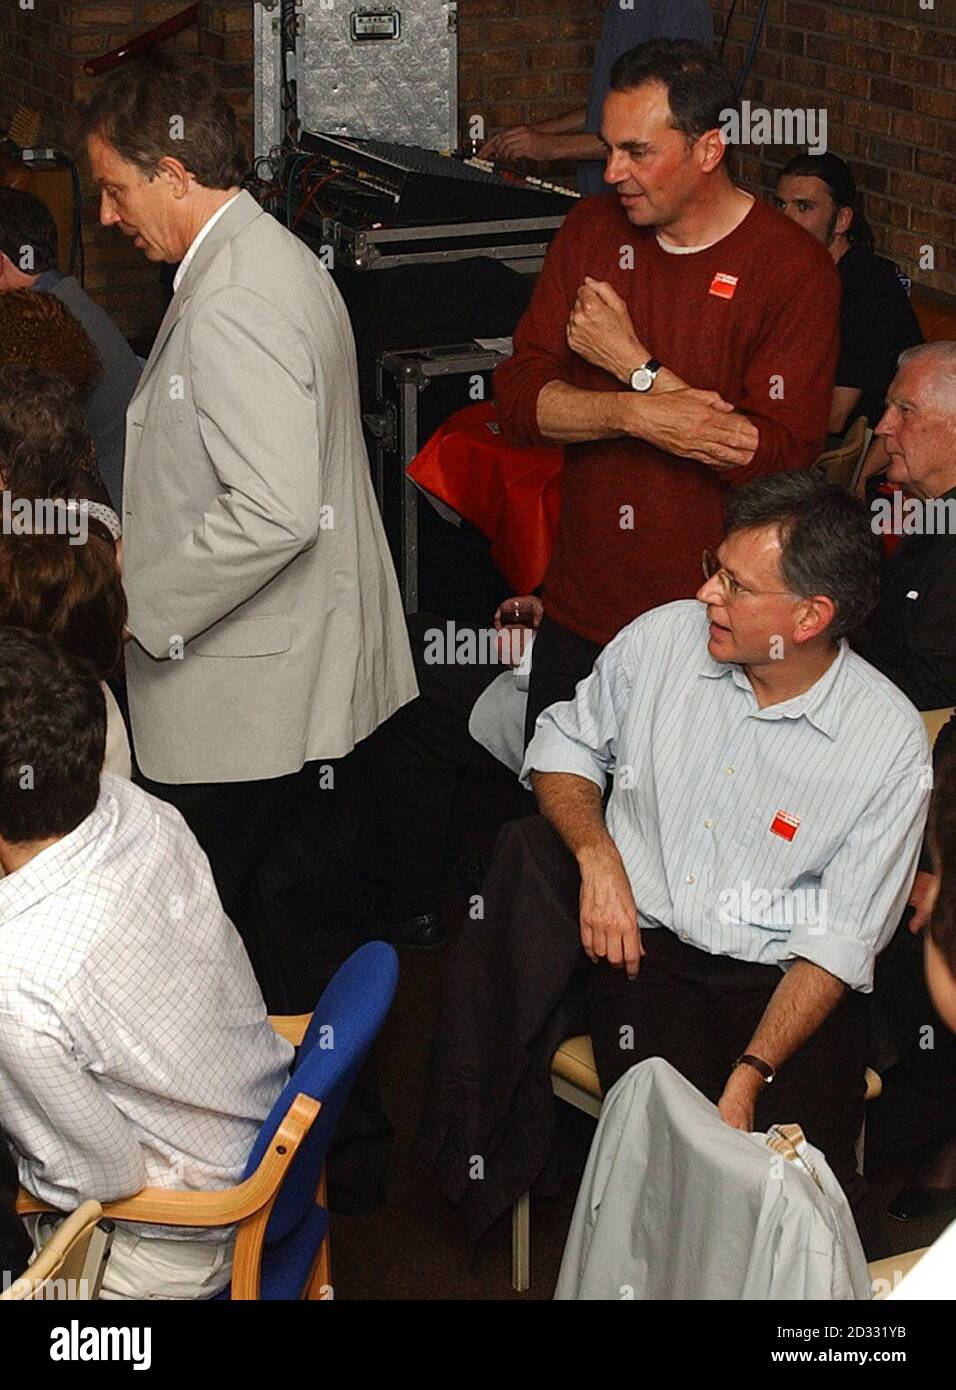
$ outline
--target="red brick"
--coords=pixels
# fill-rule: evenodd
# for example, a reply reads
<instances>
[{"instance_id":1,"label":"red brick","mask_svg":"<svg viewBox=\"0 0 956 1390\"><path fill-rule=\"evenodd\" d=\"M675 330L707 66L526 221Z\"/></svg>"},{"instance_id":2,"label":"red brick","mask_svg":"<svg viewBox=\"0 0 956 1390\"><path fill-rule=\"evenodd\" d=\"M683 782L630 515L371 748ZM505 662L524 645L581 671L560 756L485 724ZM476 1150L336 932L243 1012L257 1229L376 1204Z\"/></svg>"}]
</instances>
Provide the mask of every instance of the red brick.
<instances>
[{"instance_id":1,"label":"red brick","mask_svg":"<svg viewBox=\"0 0 956 1390\"><path fill-rule=\"evenodd\" d=\"M492 20L488 26L490 47L505 47L516 46L525 49L531 45L541 42L545 42L557 36L558 30L558 19L541 16L525 20L502 21Z\"/></svg>"},{"instance_id":2,"label":"red brick","mask_svg":"<svg viewBox=\"0 0 956 1390\"><path fill-rule=\"evenodd\" d=\"M916 172L930 177L949 180L952 184L956 185L956 155L931 150L915 149L915 168Z\"/></svg>"},{"instance_id":3,"label":"red brick","mask_svg":"<svg viewBox=\"0 0 956 1390\"><path fill-rule=\"evenodd\" d=\"M493 75L500 76L518 73L521 69L522 54L516 49L491 51L481 50L468 55L467 62L462 61L460 70L470 75Z\"/></svg>"},{"instance_id":4,"label":"red brick","mask_svg":"<svg viewBox=\"0 0 956 1390\"><path fill-rule=\"evenodd\" d=\"M935 123L925 116L911 113L891 112L891 134L896 138L927 146L934 145L937 127Z\"/></svg>"},{"instance_id":5,"label":"red brick","mask_svg":"<svg viewBox=\"0 0 956 1390\"><path fill-rule=\"evenodd\" d=\"M951 122L956 120L956 92L930 91L922 89L913 89L912 96L912 104L916 110Z\"/></svg>"},{"instance_id":6,"label":"red brick","mask_svg":"<svg viewBox=\"0 0 956 1390\"><path fill-rule=\"evenodd\" d=\"M786 24L799 29L822 32L827 28L826 9L822 6L799 2L799 0L788 0L785 11Z\"/></svg>"},{"instance_id":7,"label":"red brick","mask_svg":"<svg viewBox=\"0 0 956 1390\"><path fill-rule=\"evenodd\" d=\"M555 74L546 72L537 73L526 73L500 78L489 78L487 84L488 97L492 100L545 98L558 95L558 82Z\"/></svg>"},{"instance_id":8,"label":"red brick","mask_svg":"<svg viewBox=\"0 0 956 1390\"><path fill-rule=\"evenodd\" d=\"M595 49L593 44L581 43L567 43L536 46L530 52L531 67L535 69L542 68L549 68L556 71L567 71L575 69L587 69L589 75L595 59Z\"/></svg>"},{"instance_id":9,"label":"red brick","mask_svg":"<svg viewBox=\"0 0 956 1390\"><path fill-rule=\"evenodd\" d=\"M868 97L870 80L867 74L844 69L831 69L829 85L831 90L858 97Z\"/></svg>"},{"instance_id":10,"label":"red brick","mask_svg":"<svg viewBox=\"0 0 956 1390\"><path fill-rule=\"evenodd\" d=\"M891 54L886 50L855 43L850 43L847 50L847 65L859 72L868 73L873 76L890 74Z\"/></svg>"},{"instance_id":11,"label":"red brick","mask_svg":"<svg viewBox=\"0 0 956 1390\"><path fill-rule=\"evenodd\" d=\"M936 87L940 84L940 63L926 56L895 52L892 56L891 70L893 77L911 84Z\"/></svg>"},{"instance_id":12,"label":"red brick","mask_svg":"<svg viewBox=\"0 0 956 1390\"><path fill-rule=\"evenodd\" d=\"M72 20L74 25L92 24L101 27L114 24L124 26L134 24L134 10L132 5L98 4L94 6L78 6L73 9Z\"/></svg>"},{"instance_id":13,"label":"red brick","mask_svg":"<svg viewBox=\"0 0 956 1390\"><path fill-rule=\"evenodd\" d=\"M914 100L914 93L912 88L903 83L880 77L875 76L871 79L870 92L870 98L873 102L896 109L909 110L913 108Z\"/></svg>"},{"instance_id":14,"label":"red brick","mask_svg":"<svg viewBox=\"0 0 956 1390\"><path fill-rule=\"evenodd\" d=\"M889 169L910 170L913 166L913 146L871 134L866 137L866 147L867 157L876 165Z\"/></svg>"}]
</instances>

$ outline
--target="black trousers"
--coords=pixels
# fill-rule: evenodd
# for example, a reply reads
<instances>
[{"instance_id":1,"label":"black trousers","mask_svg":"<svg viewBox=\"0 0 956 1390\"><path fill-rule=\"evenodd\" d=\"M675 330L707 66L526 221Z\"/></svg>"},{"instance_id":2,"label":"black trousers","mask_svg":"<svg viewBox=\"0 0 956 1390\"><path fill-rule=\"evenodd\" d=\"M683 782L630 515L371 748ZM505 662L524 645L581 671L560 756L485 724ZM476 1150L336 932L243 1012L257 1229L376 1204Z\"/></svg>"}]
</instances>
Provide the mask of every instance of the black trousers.
<instances>
[{"instance_id":1,"label":"black trousers","mask_svg":"<svg viewBox=\"0 0 956 1390\"><path fill-rule=\"evenodd\" d=\"M305 940L311 928L341 928L341 922L328 920L329 905L336 895L320 888L330 866L342 856L339 843L353 768L348 758L335 761L309 763L295 774L265 780L223 783L163 784L135 773L137 784L180 811L207 856L224 909L241 934L270 1013L302 1013L313 1009L327 970L314 971L305 959ZM343 941L339 956L344 960L350 945Z\"/></svg>"},{"instance_id":2,"label":"black trousers","mask_svg":"<svg viewBox=\"0 0 956 1390\"><path fill-rule=\"evenodd\" d=\"M589 674L597 657L603 649L602 645L580 636L545 617L540 625L536 636L529 687L525 729L525 745L533 738L537 716L552 703L569 700L573 695L577 684Z\"/></svg>"},{"instance_id":3,"label":"black trousers","mask_svg":"<svg viewBox=\"0 0 956 1390\"><path fill-rule=\"evenodd\" d=\"M506 810L503 819L520 815L534 808L529 796L522 793L512 773L471 737L467 724L477 699L505 668L499 665L465 665L425 662L430 629L445 630L445 619L421 612L407 618L420 695L398 711L369 739L368 774L362 783L359 872L372 891L387 899L386 914L399 918L437 910L443 876L457 846L467 777L474 774L498 786Z\"/></svg>"},{"instance_id":4,"label":"black trousers","mask_svg":"<svg viewBox=\"0 0 956 1390\"><path fill-rule=\"evenodd\" d=\"M745 1050L782 976L778 967L712 955L681 941L666 928L641 933L646 952L635 980L604 962L593 966L581 950L581 969L588 974L584 1009L604 1092L630 1067L654 1055L666 1059L716 1104L736 1059ZM773 1082L760 1093L755 1118L756 1129L763 1130L775 1123L800 1123L808 1140L822 1150L852 1204L864 1197L867 1187L856 1172L855 1145L863 1122L867 1031L867 999L849 992L812 1037L781 1067ZM533 910L560 920L568 935L579 933L579 874L562 840L546 821L527 821L527 834L534 837L536 880L540 885L543 854L553 868L546 881L553 886Z\"/></svg>"}]
</instances>

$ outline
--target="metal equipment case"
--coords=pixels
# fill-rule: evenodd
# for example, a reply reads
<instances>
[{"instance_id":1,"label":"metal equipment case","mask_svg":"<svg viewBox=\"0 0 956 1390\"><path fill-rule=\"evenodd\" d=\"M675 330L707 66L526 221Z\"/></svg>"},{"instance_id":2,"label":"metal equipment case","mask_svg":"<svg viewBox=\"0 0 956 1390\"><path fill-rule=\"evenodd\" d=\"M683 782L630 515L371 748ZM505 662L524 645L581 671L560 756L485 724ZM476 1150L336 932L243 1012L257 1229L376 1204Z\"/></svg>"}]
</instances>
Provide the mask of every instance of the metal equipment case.
<instances>
[{"instance_id":1,"label":"metal equipment case","mask_svg":"<svg viewBox=\"0 0 956 1390\"><path fill-rule=\"evenodd\" d=\"M406 612L413 613L419 610L420 573L419 516L420 493L405 471L434 428L454 410L470 403L469 380L479 375L483 380L485 399L491 398L490 373L510 355L510 339L499 345L483 347L476 342L457 345L384 353L379 360L377 372L378 401L376 410L365 414L365 425L373 439L372 456L373 481L396 566ZM450 401L446 392L437 412L428 413L423 396L439 378L466 377L458 386L459 401Z\"/></svg>"},{"instance_id":2,"label":"metal equipment case","mask_svg":"<svg viewBox=\"0 0 956 1390\"><path fill-rule=\"evenodd\" d=\"M397 0L379 5L345 0L295 0L295 69L299 121L305 130L379 138L436 149L455 149L458 144L457 85L457 4L452 0ZM264 155L281 141L281 0L257 0L255 7L255 154Z\"/></svg>"}]
</instances>

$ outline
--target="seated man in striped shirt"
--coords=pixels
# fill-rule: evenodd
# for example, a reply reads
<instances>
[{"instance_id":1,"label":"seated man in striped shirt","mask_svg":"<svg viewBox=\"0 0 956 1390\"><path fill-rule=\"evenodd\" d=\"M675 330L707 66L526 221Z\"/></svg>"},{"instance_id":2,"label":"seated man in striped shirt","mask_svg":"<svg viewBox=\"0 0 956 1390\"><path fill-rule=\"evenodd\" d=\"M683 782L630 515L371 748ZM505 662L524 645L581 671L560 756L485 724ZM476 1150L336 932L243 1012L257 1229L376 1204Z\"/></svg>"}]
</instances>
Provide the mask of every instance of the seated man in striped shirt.
<instances>
[{"instance_id":1,"label":"seated man in striped shirt","mask_svg":"<svg viewBox=\"0 0 956 1390\"><path fill-rule=\"evenodd\" d=\"M546 1022L572 981L583 982L583 1011L572 1022L589 1030L604 1091L631 1067L650 1056L663 1056L715 1102L728 1123L745 1131L795 1121L825 1154L852 1201L863 1192L853 1153L862 1118L867 1012L875 958L893 932L913 881L931 782L927 741L919 713L890 682L851 650L845 639L877 600L878 549L863 507L813 473L788 472L757 480L730 497L725 535L696 599L664 605L637 618L609 644L570 701L553 705L540 716L522 768L544 814L505 827L484 889L484 919L465 931L449 970L419 1158L441 1171L445 1190L455 1196L453 1167L463 1153L483 1155L492 1190L503 1169L526 1187L537 1177L541 1151L516 1132L517 1116L534 1115L528 1060L544 1037L551 1048L567 1033L549 1034ZM494 1085L513 1091L496 1103ZM483 1076L478 1047L491 1059Z\"/></svg>"}]
</instances>

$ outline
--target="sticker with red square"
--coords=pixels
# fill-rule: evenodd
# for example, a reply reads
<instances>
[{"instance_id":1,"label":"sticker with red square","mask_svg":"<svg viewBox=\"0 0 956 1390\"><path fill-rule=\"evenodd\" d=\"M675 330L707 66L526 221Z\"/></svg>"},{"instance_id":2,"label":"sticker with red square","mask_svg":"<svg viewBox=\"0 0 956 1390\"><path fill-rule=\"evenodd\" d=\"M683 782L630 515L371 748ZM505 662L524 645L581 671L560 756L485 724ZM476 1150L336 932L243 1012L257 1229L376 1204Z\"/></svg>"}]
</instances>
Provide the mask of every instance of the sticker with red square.
<instances>
[{"instance_id":1,"label":"sticker with red square","mask_svg":"<svg viewBox=\"0 0 956 1390\"><path fill-rule=\"evenodd\" d=\"M723 273L714 274L709 290L709 294L728 299L733 298L738 282L738 277Z\"/></svg>"},{"instance_id":2,"label":"sticker with red square","mask_svg":"<svg viewBox=\"0 0 956 1390\"><path fill-rule=\"evenodd\" d=\"M778 809L769 828L772 833L788 841L793 841L801 822L799 818Z\"/></svg>"}]
</instances>

